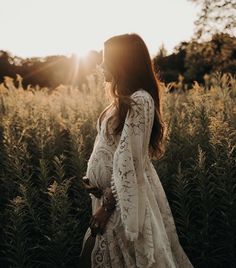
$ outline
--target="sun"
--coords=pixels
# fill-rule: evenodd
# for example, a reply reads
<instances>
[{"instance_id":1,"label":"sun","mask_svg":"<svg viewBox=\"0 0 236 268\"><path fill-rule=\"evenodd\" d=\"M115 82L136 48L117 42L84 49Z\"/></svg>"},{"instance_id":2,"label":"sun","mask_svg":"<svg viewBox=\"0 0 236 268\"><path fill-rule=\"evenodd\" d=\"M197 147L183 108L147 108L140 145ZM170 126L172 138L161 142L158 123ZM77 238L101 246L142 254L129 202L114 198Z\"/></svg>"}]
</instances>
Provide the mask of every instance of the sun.
<instances>
[{"instance_id":1,"label":"sun","mask_svg":"<svg viewBox=\"0 0 236 268\"><path fill-rule=\"evenodd\" d=\"M87 49L81 50L81 49L75 53L71 53L70 55L72 67L71 70L72 70L71 75L71 83L75 83L78 79L82 81L87 75L94 74L97 72L97 66L101 65L102 59L102 50L91 49Z\"/></svg>"},{"instance_id":2,"label":"sun","mask_svg":"<svg viewBox=\"0 0 236 268\"><path fill-rule=\"evenodd\" d=\"M82 48L80 48L73 53L74 54L75 54L79 61L80 58L81 59L87 58L89 54L92 49L86 48L80 47Z\"/></svg>"}]
</instances>

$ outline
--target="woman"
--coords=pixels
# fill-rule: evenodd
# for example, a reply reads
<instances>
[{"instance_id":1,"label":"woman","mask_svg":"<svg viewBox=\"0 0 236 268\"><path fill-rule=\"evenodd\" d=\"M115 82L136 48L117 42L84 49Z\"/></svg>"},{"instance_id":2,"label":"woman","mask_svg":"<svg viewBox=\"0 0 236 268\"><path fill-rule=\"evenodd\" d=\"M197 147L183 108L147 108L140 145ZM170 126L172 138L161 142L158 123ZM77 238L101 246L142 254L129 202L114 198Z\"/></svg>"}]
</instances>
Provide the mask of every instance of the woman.
<instances>
[{"instance_id":1,"label":"woman","mask_svg":"<svg viewBox=\"0 0 236 268\"><path fill-rule=\"evenodd\" d=\"M104 43L103 60L102 65L106 82L108 82L112 102L100 115L97 122L97 129L98 133L95 141L93 151L88 162L86 176L88 183L92 188L91 192L93 216L90 221L90 226L85 234L82 252L86 242L91 235L95 237L95 243L91 255L91 267L119 267L171 268L178 267L185 268L193 267L179 242L172 214L164 191L151 159L154 158L158 159L164 154L163 143L165 126L162 118L160 104L160 89L158 80L155 76L149 52L142 38L136 34L125 34L112 37Z\"/></svg>"}]
</instances>

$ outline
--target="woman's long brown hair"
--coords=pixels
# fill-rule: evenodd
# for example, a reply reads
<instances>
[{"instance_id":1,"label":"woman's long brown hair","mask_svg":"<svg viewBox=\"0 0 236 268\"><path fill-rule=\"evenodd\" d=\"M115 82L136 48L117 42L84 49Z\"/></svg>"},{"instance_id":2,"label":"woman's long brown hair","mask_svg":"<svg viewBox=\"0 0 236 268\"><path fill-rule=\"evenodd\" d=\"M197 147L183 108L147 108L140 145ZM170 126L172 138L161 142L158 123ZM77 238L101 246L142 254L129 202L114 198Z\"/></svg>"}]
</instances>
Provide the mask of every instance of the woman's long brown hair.
<instances>
[{"instance_id":1,"label":"woman's long brown hair","mask_svg":"<svg viewBox=\"0 0 236 268\"><path fill-rule=\"evenodd\" d=\"M106 133L108 122L111 118L115 118L116 126L114 129L114 134L117 134L121 132L123 128L127 112L131 107L131 100L130 95L139 89L143 89L150 93L153 98L155 106L155 111L154 120L149 145L149 152L152 158L160 159L164 153L164 147L163 143L165 130L165 123L163 123L160 99L160 89L161 91L160 83L155 73L153 63L146 45L142 38L137 34L134 33L130 34L125 34L112 37L104 42L103 60L112 76L112 80L109 89L109 93L113 101L111 106L115 106L115 112L108 120L106 126ZM110 106L109 106L100 114L99 119L100 119Z\"/></svg>"}]
</instances>

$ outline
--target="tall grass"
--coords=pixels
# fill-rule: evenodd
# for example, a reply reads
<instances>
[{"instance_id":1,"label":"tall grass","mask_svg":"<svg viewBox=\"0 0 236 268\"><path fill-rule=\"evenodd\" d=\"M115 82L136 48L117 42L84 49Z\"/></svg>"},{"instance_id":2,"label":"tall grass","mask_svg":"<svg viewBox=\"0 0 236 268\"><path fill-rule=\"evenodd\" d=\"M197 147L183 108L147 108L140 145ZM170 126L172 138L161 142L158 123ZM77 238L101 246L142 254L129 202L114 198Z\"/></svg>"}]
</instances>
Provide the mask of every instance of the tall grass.
<instances>
[{"instance_id":1,"label":"tall grass","mask_svg":"<svg viewBox=\"0 0 236 268\"><path fill-rule=\"evenodd\" d=\"M87 228L91 213L91 199L83 188L80 180L86 170L87 161L90 155L96 133L96 121L99 114L109 102L105 95L102 79L98 80L97 85L91 76L88 88L76 88L61 86L52 91L47 88L16 88L9 77L0 87L0 256L0 267L78 267L78 256L81 250L83 235ZM236 143L236 83L234 77L227 75L216 75L215 84L209 92L196 83L187 93L177 93L169 94L163 90L162 95L164 118L168 126L165 155L160 161L153 161L167 195L173 214L181 243L195 267L236 267L236 153L235 149Z\"/></svg>"}]
</instances>

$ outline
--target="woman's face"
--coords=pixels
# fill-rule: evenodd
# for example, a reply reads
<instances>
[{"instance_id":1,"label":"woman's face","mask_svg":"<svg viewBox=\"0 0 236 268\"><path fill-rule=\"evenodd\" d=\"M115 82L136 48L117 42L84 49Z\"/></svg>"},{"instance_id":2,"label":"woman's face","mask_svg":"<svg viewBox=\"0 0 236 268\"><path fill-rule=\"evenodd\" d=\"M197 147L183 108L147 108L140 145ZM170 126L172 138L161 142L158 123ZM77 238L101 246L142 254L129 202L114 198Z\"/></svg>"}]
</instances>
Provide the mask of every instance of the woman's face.
<instances>
[{"instance_id":1,"label":"woman's face","mask_svg":"<svg viewBox=\"0 0 236 268\"><path fill-rule=\"evenodd\" d=\"M104 59L101 65L101 66L103 70L103 72L105 79L106 82L111 82L112 80L112 75L108 68L106 63Z\"/></svg>"}]
</instances>

